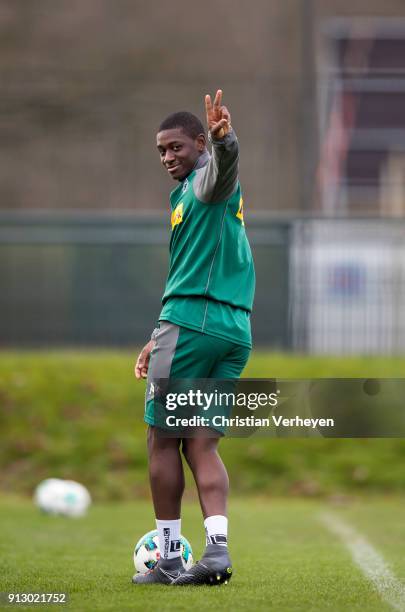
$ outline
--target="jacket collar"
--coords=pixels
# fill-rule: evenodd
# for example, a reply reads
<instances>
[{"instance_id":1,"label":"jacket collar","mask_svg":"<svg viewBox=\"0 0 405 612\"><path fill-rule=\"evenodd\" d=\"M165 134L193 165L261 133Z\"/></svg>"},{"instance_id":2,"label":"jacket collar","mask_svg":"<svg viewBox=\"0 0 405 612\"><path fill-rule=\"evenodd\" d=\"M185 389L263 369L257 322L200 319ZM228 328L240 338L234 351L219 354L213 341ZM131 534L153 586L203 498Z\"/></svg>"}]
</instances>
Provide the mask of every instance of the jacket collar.
<instances>
[{"instance_id":1,"label":"jacket collar","mask_svg":"<svg viewBox=\"0 0 405 612\"><path fill-rule=\"evenodd\" d=\"M203 153L200 155L195 164L192 171L196 170L205 166L208 162L210 158L210 154L206 148Z\"/></svg>"}]
</instances>

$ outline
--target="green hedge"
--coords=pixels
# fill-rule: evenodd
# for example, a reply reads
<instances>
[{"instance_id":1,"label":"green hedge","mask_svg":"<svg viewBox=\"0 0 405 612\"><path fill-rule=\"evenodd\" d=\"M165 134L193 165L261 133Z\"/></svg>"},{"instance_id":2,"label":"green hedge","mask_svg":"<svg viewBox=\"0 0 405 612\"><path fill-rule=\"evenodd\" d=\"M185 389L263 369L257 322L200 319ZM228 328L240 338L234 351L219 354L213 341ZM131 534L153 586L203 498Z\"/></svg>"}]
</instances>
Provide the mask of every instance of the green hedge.
<instances>
[{"instance_id":1,"label":"green hedge","mask_svg":"<svg viewBox=\"0 0 405 612\"><path fill-rule=\"evenodd\" d=\"M0 491L31 494L36 484L45 477L74 478L86 484L97 499L122 499L148 495L147 462L145 448L145 426L142 419L145 383L134 380L133 363L138 353L134 352L0 352ZM399 439L377 440L299 439L279 439L223 439L220 449L230 472L232 488L235 493L253 492L258 493L309 495L340 494L363 491L401 492L405 490L405 442ZM261 353L254 353L244 375L254 377L312 377L323 376L400 377L405 371L405 359L361 358L354 359L318 358Z\"/></svg>"}]
</instances>

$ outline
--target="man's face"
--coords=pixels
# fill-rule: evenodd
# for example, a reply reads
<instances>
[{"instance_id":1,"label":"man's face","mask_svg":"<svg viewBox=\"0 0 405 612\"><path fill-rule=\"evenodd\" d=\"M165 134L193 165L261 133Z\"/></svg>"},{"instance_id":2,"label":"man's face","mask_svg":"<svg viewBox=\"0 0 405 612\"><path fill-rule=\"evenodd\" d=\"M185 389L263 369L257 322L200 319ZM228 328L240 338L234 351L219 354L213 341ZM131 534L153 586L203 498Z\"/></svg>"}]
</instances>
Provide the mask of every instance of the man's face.
<instances>
[{"instance_id":1,"label":"man's face","mask_svg":"<svg viewBox=\"0 0 405 612\"><path fill-rule=\"evenodd\" d=\"M157 135L157 147L159 151L161 161L172 178L180 181L187 177L193 169L198 158L204 150L206 143L204 134L199 135L194 139L188 136L180 127L161 131Z\"/></svg>"}]
</instances>

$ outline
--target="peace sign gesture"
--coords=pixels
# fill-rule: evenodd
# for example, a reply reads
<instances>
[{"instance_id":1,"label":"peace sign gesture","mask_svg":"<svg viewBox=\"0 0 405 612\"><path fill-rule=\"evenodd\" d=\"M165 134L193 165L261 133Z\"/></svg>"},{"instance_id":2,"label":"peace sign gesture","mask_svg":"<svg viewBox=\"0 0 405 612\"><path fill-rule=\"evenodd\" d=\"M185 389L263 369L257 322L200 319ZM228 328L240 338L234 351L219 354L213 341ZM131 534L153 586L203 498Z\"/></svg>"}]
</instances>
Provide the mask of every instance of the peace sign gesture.
<instances>
[{"instance_id":1,"label":"peace sign gesture","mask_svg":"<svg viewBox=\"0 0 405 612\"><path fill-rule=\"evenodd\" d=\"M205 103L207 122L208 129L212 137L216 139L221 139L231 130L231 119L229 111L226 107L221 105L222 97L222 90L217 90L215 97L214 102L211 101L211 96L207 94L205 97Z\"/></svg>"}]
</instances>

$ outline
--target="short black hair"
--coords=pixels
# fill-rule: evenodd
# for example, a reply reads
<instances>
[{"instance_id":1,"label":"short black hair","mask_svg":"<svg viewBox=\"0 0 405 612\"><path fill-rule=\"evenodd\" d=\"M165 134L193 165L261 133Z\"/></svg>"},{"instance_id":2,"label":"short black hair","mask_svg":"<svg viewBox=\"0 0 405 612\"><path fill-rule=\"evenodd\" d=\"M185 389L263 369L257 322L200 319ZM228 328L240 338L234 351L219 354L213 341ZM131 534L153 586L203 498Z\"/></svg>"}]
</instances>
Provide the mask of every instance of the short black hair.
<instances>
[{"instance_id":1,"label":"short black hair","mask_svg":"<svg viewBox=\"0 0 405 612\"><path fill-rule=\"evenodd\" d=\"M199 134L206 134L202 123L198 117L187 111L182 111L180 112L176 112L170 115L163 120L159 127L158 132L169 129L180 128L191 138L195 139Z\"/></svg>"}]
</instances>

